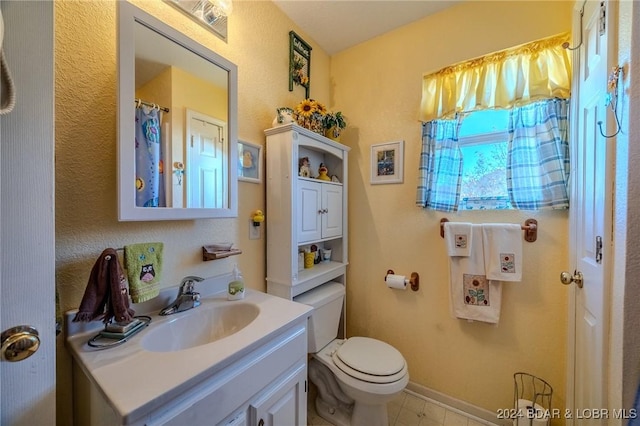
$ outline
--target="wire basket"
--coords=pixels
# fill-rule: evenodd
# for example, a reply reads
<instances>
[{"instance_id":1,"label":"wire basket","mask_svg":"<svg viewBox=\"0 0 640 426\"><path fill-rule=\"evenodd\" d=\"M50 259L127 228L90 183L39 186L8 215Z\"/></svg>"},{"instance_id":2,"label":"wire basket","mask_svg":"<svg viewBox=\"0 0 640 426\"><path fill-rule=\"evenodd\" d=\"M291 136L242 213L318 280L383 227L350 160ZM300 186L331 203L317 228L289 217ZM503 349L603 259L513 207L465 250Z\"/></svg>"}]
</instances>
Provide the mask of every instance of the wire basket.
<instances>
[{"instance_id":1,"label":"wire basket","mask_svg":"<svg viewBox=\"0 0 640 426\"><path fill-rule=\"evenodd\" d=\"M514 425L519 426L548 426L550 422L552 387L544 380L530 374L521 372L514 373L514 407L516 410L516 415L514 419Z\"/></svg>"}]
</instances>

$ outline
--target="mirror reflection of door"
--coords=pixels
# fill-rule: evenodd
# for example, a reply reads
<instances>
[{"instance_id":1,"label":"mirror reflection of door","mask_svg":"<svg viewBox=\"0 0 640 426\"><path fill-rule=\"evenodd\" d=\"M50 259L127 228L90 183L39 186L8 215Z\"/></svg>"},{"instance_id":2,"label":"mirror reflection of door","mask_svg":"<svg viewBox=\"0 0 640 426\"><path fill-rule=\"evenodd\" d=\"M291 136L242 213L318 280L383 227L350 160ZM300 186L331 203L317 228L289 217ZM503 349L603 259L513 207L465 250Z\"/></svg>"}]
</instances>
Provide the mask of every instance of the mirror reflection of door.
<instances>
[{"instance_id":1,"label":"mirror reflection of door","mask_svg":"<svg viewBox=\"0 0 640 426\"><path fill-rule=\"evenodd\" d=\"M227 155L226 126L224 122L193 111L187 110L187 133L185 149L186 197L188 208L221 208L226 207L227 195L225 180L227 173Z\"/></svg>"}]
</instances>

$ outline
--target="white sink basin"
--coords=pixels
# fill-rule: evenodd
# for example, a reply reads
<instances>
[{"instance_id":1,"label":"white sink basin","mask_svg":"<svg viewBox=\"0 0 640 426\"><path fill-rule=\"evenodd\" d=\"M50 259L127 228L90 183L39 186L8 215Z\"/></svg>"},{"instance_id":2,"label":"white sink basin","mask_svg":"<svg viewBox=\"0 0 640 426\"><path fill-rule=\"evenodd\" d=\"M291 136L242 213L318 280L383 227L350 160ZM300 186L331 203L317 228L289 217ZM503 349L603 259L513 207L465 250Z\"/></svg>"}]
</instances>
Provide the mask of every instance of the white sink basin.
<instances>
[{"instance_id":1,"label":"white sink basin","mask_svg":"<svg viewBox=\"0 0 640 426\"><path fill-rule=\"evenodd\" d=\"M152 324L141 341L141 345L145 350L153 352L169 352L183 350L207 344L231 335L241 330L255 320L261 310L257 305L249 303L228 302L228 304L208 306L204 304L200 306L178 314L173 314L177 316L160 324Z\"/></svg>"}]
</instances>

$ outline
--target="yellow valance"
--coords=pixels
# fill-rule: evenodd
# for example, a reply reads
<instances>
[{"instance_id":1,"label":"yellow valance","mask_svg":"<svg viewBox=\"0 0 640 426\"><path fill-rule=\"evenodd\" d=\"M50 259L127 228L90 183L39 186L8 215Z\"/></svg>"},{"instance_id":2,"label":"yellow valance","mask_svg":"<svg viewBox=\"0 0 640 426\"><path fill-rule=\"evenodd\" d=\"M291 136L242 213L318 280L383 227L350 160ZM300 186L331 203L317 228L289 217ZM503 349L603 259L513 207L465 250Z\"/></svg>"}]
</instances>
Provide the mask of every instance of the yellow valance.
<instances>
[{"instance_id":1,"label":"yellow valance","mask_svg":"<svg viewBox=\"0 0 640 426\"><path fill-rule=\"evenodd\" d=\"M545 98L566 98L570 97L571 77L571 52L562 47L562 43L569 41L569 33L565 33L453 65L423 77L421 109L421 121L429 121L439 118L451 118L455 113L490 108L507 108L534 100Z\"/></svg>"}]
</instances>

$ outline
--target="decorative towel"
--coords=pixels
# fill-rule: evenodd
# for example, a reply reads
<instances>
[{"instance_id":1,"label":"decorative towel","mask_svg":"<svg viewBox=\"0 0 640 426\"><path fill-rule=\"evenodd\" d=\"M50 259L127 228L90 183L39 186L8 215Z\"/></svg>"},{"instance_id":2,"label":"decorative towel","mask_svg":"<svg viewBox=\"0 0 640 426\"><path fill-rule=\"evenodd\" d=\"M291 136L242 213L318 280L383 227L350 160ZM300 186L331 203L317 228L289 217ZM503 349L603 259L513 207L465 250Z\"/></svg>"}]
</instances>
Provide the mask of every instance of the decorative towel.
<instances>
[{"instance_id":1,"label":"decorative towel","mask_svg":"<svg viewBox=\"0 0 640 426\"><path fill-rule=\"evenodd\" d=\"M482 241L482 225L472 225L472 235L473 241L470 252L469 257L450 257L450 277L451 313L455 318L480 321L490 323L498 323L500 317L502 288L500 282L488 280L485 273L484 264L484 257Z\"/></svg>"},{"instance_id":2,"label":"decorative towel","mask_svg":"<svg viewBox=\"0 0 640 426\"><path fill-rule=\"evenodd\" d=\"M444 237L447 247L447 252L449 256L469 256L472 240L472 235L471 231L472 227L472 223L456 222L444 222Z\"/></svg>"},{"instance_id":3,"label":"decorative towel","mask_svg":"<svg viewBox=\"0 0 640 426\"><path fill-rule=\"evenodd\" d=\"M130 292L133 303L139 303L144 302L158 296L160 288L159 284L161 275L162 261L163 243L159 242L142 243L127 245L124 247L125 253L125 259Z\"/></svg>"},{"instance_id":4,"label":"decorative towel","mask_svg":"<svg viewBox=\"0 0 640 426\"><path fill-rule=\"evenodd\" d=\"M521 226L517 224L505 224L484 224L482 227L482 239L484 248L485 260L485 267L487 278L493 280L517 282L521 281L522 275L522 243L523 239Z\"/></svg>"},{"instance_id":5,"label":"decorative towel","mask_svg":"<svg viewBox=\"0 0 640 426\"><path fill-rule=\"evenodd\" d=\"M91 321L102 318L106 324L114 318L119 322L128 322L133 319L134 311L130 308L125 277L115 249L109 248L104 250L95 263L92 269L86 289L77 314L72 321Z\"/></svg>"}]
</instances>

